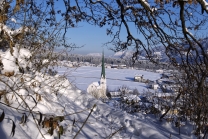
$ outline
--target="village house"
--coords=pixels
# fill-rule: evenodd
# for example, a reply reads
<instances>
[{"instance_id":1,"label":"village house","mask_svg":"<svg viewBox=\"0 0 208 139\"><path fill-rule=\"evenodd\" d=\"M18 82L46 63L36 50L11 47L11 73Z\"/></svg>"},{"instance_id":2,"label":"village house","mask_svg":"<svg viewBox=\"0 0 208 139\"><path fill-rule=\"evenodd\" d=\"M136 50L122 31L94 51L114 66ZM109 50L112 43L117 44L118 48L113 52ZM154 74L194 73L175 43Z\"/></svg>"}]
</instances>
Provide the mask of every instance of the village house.
<instances>
[{"instance_id":1,"label":"village house","mask_svg":"<svg viewBox=\"0 0 208 139\"><path fill-rule=\"evenodd\" d=\"M175 91L175 93L179 91L180 87L180 85L174 82L176 81L172 80L165 78L167 79L162 79L158 80L158 85L159 83L160 87L164 92L169 93L174 93Z\"/></svg>"},{"instance_id":2,"label":"village house","mask_svg":"<svg viewBox=\"0 0 208 139\"><path fill-rule=\"evenodd\" d=\"M111 66L110 65L106 65L106 68L111 69Z\"/></svg>"},{"instance_id":3,"label":"village house","mask_svg":"<svg viewBox=\"0 0 208 139\"><path fill-rule=\"evenodd\" d=\"M161 78L174 79L174 75L171 73L168 72L160 74L163 76Z\"/></svg>"},{"instance_id":4,"label":"village house","mask_svg":"<svg viewBox=\"0 0 208 139\"><path fill-rule=\"evenodd\" d=\"M112 97L116 97L121 96L121 92L109 92L111 96Z\"/></svg>"},{"instance_id":5,"label":"village house","mask_svg":"<svg viewBox=\"0 0 208 139\"><path fill-rule=\"evenodd\" d=\"M176 96L178 94L174 93L168 93L156 92L158 93L154 93L154 95L152 97L153 100L158 99L164 100L173 99L175 95Z\"/></svg>"},{"instance_id":6,"label":"village house","mask_svg":"<svg viewBox=\"0 0 208 139\"><path fill-rule=\"evenodd\" d=\"M119 65L119 67L123 69L126 68L126 65Z\"/></svg>"},{"instance_id":7,"label":"village house","mask_svg":"<svg viewBox=\"0 0 208 139\"><path fill-rule=\"evenodd\" d=\"M157 73L161 73L165 72L161 69L156 70Z\"/></svg>"},{"instance_id":8,"label":"village house","mask_svg":"<svg viewBox=\"0 0 208 139\"><path fill-rule=\"evenodd\" d=\"M167 78L162 78L158 80L157 81L157 82L160 86L165 85L173 85L174 83L174 81Z\"/></svg>"},{"instance_id":9,"label":"village house","mask_svg":"<svg viewBox=\"0 0 208 139\"><path fill-rule=\"evenodd\" d=\"M141 100L139 96L137 95L129 94L131 95L127 95L122 98L124 102L125 101L128 102L132 102L137 103Z\"/></svg>"},{"instance_id":10,"label":"village house","mask_svg":"<svg viewBox=\"0 0 208 139\"><path fill-rule=\"evenodd\" d=\"M117 69L118 67L118 65L111 65L111 68L113 68Z\"/></svg>"},{"instance_id":11,"label":"village house","mask_svg":"<svg viewBox=\"0 0 208 139\"><path fill-rule=\"evenodd\" d=\"M157 83L153 82L154 83L150 82L149 81L148 86L151 90L152 89L156 90L160 87L159 86Z\"/></svg>"},{"instance_id":12,"label":"village house","mask_svg":"<svg viewBox=\"0 0 208 139\"><path fill-rule=\"evenodd\" d=\"M134 77L134 80L138 82L142 82L143 80L143 75L136 74Z\"/></svg>"}]
</instances>

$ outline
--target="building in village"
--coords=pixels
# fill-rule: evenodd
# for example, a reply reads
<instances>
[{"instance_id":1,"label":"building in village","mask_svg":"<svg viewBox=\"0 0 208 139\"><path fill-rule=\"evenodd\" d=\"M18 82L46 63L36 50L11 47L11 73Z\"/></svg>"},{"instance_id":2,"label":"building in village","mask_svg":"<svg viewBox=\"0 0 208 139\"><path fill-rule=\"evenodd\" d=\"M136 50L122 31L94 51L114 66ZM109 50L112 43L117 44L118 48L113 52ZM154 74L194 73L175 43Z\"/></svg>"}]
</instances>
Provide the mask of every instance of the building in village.
<instances>
[{"instance_id":1,"label":"building in village","mask_svg":"<svg viewBox=\"0 0 208 139\"><path fill-rule=\"evenodd\" d=\"M140 75L136 74L134 78L134 80L138 82L142 82L143 78L143 75Z\"/></svg>"},{"instance_id":2,"label":"building in village","mask_svg":"<svg viewBox=\"0 0 208 139\"><path fill-rule=\"evenodd\" d=\"M104 58L104 54L103 52L102 58L101 73L101 77L100 81L91 83L88 87L87 90L87 92L93 96L98 99L103 99L107 98L106 93L107 86L106 84L106 80L105 67Z\"/></svg>"},{"instance_id":3,"label":"building in village","mask_svg":"<svg viewBox=\"0 0 208 139\"><path fill-rule=\"evenodd\" d=\"M137 103L141 100L139 96L137 95L136 95L131 94L127 95L123 97L122 96L123 101L132 102Z\"/></svg>"},{"instance_id":4,"label":"building in village","mask_svg":"<svg viewBox=\"0 0 208 139\"><path fill-rule=\"evenodd\" d=\"M150 82L149 81L148 85L150 89L152 89L156 90L160 87L159 86L157 83L153 82L154 83Z\"/></svg>"}]
</instances>

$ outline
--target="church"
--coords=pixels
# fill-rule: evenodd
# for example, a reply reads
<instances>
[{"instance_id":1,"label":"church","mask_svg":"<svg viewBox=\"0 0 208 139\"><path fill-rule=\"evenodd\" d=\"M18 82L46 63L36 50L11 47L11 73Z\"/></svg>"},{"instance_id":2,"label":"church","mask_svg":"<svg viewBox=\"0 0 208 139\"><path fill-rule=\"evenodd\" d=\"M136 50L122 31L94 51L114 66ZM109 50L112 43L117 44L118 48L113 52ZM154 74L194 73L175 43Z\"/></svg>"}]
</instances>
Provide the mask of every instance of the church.
<instances>
[{"instance_id":1,"label":"church","mask_svg":"<svg viewBox=\"0 0 208 139\"><path fill-rule=\"evenodd\" d=\"M98 99L102 99L107 98L106 93L107 86L106 85L106 80L105 69L104 58L104 54L103 52L102 58L102 62L101 69L102 67L101 72L101 77L100 81L91 83L88 87L87 90L87 92L93 96Z\"/></svg>"}]
</instances>

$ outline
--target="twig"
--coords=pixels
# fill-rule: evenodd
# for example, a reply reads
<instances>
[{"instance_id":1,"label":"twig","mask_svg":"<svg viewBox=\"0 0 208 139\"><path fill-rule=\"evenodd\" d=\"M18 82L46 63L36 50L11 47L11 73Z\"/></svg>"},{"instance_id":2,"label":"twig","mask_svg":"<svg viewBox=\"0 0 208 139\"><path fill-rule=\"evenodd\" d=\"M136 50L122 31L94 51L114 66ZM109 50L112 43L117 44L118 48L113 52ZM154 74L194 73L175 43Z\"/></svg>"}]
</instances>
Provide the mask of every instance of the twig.
<instances>
[{"instance_id":1,"label":"twig","mask_svg":"<svg viewBox=\"0 0 208 139\"><path fill-rule=\"evenodd\" d=\"M121 127L116 131L109 136L109 139L115 135L117 133L125 127L123 126Z\"/></svg>"},{"instance_id":2,"label":"twig","mask_svg":"<svg viewBox=\"0 0 208 139\"><path fill-rule=\"evenodd\" d=\"M91 109L91 110L86 119L79 130L76 134L73 139L75 139L82 129L86 123L89 117L93 111L93 110L96 106L96 104L94 104L92 108Z\"/></svg>"}]
</instances>

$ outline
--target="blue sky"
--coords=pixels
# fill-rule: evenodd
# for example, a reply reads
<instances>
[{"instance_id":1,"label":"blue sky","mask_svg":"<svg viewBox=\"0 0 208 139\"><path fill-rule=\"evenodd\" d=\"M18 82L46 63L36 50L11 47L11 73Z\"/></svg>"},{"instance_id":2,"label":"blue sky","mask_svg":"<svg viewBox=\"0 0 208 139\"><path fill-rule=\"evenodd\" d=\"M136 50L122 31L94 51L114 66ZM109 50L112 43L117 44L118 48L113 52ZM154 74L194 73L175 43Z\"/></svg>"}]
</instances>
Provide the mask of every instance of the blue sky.
<instances>
[{"instance_id":1,"label":"blue sky","mask_svg":"<svg viewBox=\"0 0 208 139\"><path fill-rule=\"evenodd\" d=\"M103 27L101 28L97 26L91 25L87 23L82 22L78 22L78 27L74 28L69 28L67 31L67 35L65 36L69 39L67 41L70 43L75 43L78 47L83 46L83 47L72 50L70 53L81 54L98 53L102 53L102 52L104 49L105 55L112 55L115 53L111 50L110 50L105 46L103 44L111 40L111 38L110 37L106 35L106 28L108 27ZM64 7L63 1L57 1L56 4L55 8L61 9L64 8L63 12L65 9L65 5ZM71 0L71 6L75 5L73 0L72 2Z\"/></svg>"},{"instance_id":2,"label":"blue sky","mask_svg":"<svg viewBox=\"0 0 208 139\"><path fill-rule=\"evenodd\" d=\"M78 46L83 46L82 48L78 48L72 51L71 53L85 54L92 53L102 53L103 49L105 51L105 55L112 55L114 52L110 50L105 46L102 45L110 40L111 38L110 37L106 35L106 27L101 28L97 26L95 26L85 23L79 23L77 28L72 28L68 29L67 36L70 39L67 41L74 43Z\"/></svg>"},{"instance_id":3,"label":"blue sky","mask_svg":"<svg viewBox=\"0 0 208 139\"><path fill-rule=\"evenodd\" d=\"M79 22L78 25L78 27L74 28L69 28L67 31L67 35L65 36L69 39L67 41L70 43L75 43L79 48L79 46L83 46L83 47L72 50L70 53L78 54L82 54L97 53L102 53L103 49L106 56L112 55L115 53L111 50L109 50L109 46L110 48L114 48L113 43L112 45L108 44L108 47L105 45L104 44L112 40L112 38L106 34L106 29L109 27L107 26L100 27L98 26L88 24L90 23L83 22ZM120 38L124 41L126 40L127 34L125 29L124 26L123 27L120 34L121 34ZM65 7L61 0L56 3L56 4L55 8L60 9L64 8L63 12L65 9ZM134 35L138 35L137 31L134 26L132 32ZM75 5L73 0L72 2L71 0L71 6Z\"/></svg>"},{"instance_id":4,"label":"blue sky","mask_svg":"<svg viewBox=\"0 0 208 139\"><path fill-rule=\"evenodd\" d=\"M72 28L68 29L67 33L67 37L69 38L68 42L74 43L78 46L83 46L82 48L78 48L71 51L71 53L80 54L98 53L102 53L103 49L105 54L105 55L109 56L114 54L114 52L108 48L114 48L114 45L112 44L108 44L108 46L104 45L106 43L112 40L112 37L107 35L106 32L106 28L107 30L108 26L103 26L102 28L98 26L87 24L89 23L85 23L81 22L83 23L78 23L78 27L76 28ZM130 24L131 33L141 39L143 38L144 40L144 37L137 33L137 30L133 24L132 25ZM122 24L122 28L120 34L120 39L123 41L125 41L127 36L126 30L124 26ZM132 50L132 47L129 47L128 50Z\"/></svg>"},{"instance_id":5,"label":"blue sky","mask_svg":"<svg viewBox=\"0 0 208 139\"><path fill-rule=\"evenodd\" d=\"M81 22L82 23L78 23L78 27L68 29L67 34L68 42L73 43L74 43L79 47L83 46L84 47L75 49L69 53L81 54L96 53L102 53L102 52L104 49L105 55L113 55L114 53L114 52L105 46L103 44L109 41L111 41L112 38L111 37L106 35L106 32L107 26L105 26L101 28L97 26L91 25L87 23ZM137 33L137 31L134 25L132 24L130 27L132 35L133 35L143 40L144 38L141 34ZM125 39L126 40L127 33L126 32L124 26L121 31L121 36L124 42ZM59 1L56 6L60 9L60 7L65 9L64 5ZM114 47L113 44L111 45L107 45L112 48ZM201 8L198 4L195 8ZM179 10L177 6L174 9L178 11ZM72 0L71 6L74 6L73 2ZM191 32L193 33L196 32L192 30ZM169 7L172 9L172 6Z\"/></svg>"},{"instance_id":6,"label":"blue sky","mask_svg":"<svg viewBox=\"0 0 208 139\"><path fill-rule=\"evenodd\" d=\"M98 26L87 24L89 23L80 22L82 23L78 23L78 27L68 29L67 34L68 40L70 43L74 43L78 46L82 46L84 47L75 49L69 53L81 54L98 53L102 53L103 49L105 54L105 55L109 56L114 54L114 52L108 48L114 48L113 44L108 44L108 46L104 45L106 43L112 40L112 37L107 35L106 32L106 28L107 30L108 26L103 26L102 28ZM124 26L122 24L122 28L120 34L121 34L120 39L123 41L125 41L127 36L126 30ZM141 39L141 38L145 38L139 34L138 34L136 29L134 25L132 24L131 26L130 24L131 32L134 36L135 35ZM132 50L132 48L130 46L128 50Z\"/></svg>"}]
</instances>

